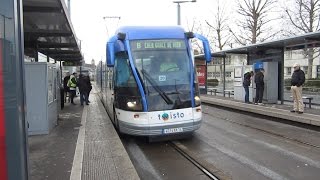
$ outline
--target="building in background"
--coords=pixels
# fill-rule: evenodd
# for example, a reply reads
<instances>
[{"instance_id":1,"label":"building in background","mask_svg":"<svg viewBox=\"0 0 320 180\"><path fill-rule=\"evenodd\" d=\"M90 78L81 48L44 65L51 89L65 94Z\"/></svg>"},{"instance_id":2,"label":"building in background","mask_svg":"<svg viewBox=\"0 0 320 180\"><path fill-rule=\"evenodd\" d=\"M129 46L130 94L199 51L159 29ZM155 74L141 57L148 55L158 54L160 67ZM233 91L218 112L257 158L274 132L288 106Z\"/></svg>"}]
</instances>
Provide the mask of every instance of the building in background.
<instances>
[{"instance_id":1,"label":"building in background","mask_svg":"<svg viewBox=\"0 0 320 180\"><path fill-rule=\"evenodd\" d=\"M307 54L303 51L305 50L294 50L290 51L285 51L284 62L284 79L290 79L293 72L293 68L292 67L294 63L296 63L300 64L301 68L305 73L307 79L308 69L308 59ZM314 54L314 56L312 70L312 78L320 78L320 61L319 52L318 52ZM315 50L318 51L320 50Z\"/></svg>"},{"instance_id":2,"label":"building in background","mask_svg":"<svg viewBox=\"0 0 320 180\"><path fill-rule=\"evenodd\" d=\"M228 89L233 89L234 77L234 67L237 66L242 65L246 65L247 63L247 56L244 54L228 54L225 59L225 70L224 72L223 58L221 57L217 57L213 59L211 63L207 64L207 76L208 88L215 88L219 91L223 91L223 86L224 82L223 81L225 77L225 88Z\"/></svg>"}]
</instances>

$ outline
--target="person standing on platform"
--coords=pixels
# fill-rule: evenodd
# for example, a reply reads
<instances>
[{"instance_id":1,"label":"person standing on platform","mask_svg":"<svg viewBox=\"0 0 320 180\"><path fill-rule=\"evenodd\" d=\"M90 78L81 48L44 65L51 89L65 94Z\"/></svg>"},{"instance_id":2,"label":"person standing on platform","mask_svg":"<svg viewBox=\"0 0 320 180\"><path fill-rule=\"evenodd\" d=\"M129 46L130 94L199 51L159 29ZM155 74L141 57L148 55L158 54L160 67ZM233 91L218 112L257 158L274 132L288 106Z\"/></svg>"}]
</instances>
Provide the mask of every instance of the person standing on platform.
<instances>
[{"instance_id":1,"label":"person standing on platform","mask_svg":"<svg viewBox=\"0 0 320 180\"><path fill-rule=\"evenodd\" d=\"M89 98L90 93L92 89L92 86L89 75L86 75L86 81L89 88L88 95L88 103L90 103Z\"/></svg>"},{"instance_id":2,"label":"person standing on platform","mask_svg":"<svg viewBox=\"0 0 320 180\"><path fill-rule=\"evenodd\" d=\"M265 105L262 102L264 90L264 69L262 68L261 67L260 71L255 74L256 91L256 95L255 102L256 105Z\"/></svg>"},{"instance_id":3,"label":"person standing on platform","mask_svg":"<svg viewBox=\"0 0 320 180\"><path fill-rule=\"evenodd\" d=\"M76 105L74 102L74 98L76 94L77 81L76 78L77 73L75 72L71 75L70 76L70 80L69 78L68 84L67 84L70 90L69 92L70 96L71 104Z\"/></svg>"},{"instance_id":4,"label":"person standing on platform","mask_svg":"<svg viewBox=\"0 0 320 180\"><path fill-rule=\"evenodd\" d=\"M304 109L302 95L302 85L304 84L305 80L305 73L300 69L300 65L296 63L293 66L294 70L291 80L291 89L294 103L293 106L293 110L290 111L292 112L296 112L300 114L304 113Z\"/></svg>"},{"instance_id":5,"label":"person standing on platform","mask_svg":"<svg viewBox=\"0 0 320 180\"><path fill-rule=\"evenodd\" d=\"M79 80L78 85L80 93L80 102L82 106L85 101L86 105L89 105L88 100L88 96L90 87L88 83L88 78L82 74L79 75Z\"/></svg>"},{"instance_id":6,"label":"person standing on platform","mask_svg":"<svg viewBox=\"0 0 320 180\"><path fill-rule=\"evenodd\" d=\"M66 99L69 94L68 95L70 88L69 90L68 83L68 82L70 78L70 73L68 72L67 71L66 75L63 80L64 94L64 102L66 102ZM70 97L69 95L69 99L70 101Z\"/></svg>"},{"instance_id":7,"label":"person standing on platform","mask_svg":"<svg viewBox=\"0 0 320 180\"><path fill-rule=\"evenodd\" d=\"M253 71L249 72L248 72L244 74L243 86L245 90L245 103L250 103L249 98L249 87L251 84L251 78L253 75Z\"/></svg>"}]
</instances>

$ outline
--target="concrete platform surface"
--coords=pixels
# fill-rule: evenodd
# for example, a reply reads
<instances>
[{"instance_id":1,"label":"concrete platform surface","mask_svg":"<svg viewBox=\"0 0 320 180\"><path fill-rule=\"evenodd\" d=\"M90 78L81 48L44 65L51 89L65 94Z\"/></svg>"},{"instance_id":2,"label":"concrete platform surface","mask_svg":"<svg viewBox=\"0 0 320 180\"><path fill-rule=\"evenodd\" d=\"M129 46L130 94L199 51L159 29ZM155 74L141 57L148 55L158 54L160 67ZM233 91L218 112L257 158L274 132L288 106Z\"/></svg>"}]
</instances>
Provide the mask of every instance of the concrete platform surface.
<instances>
[{"instance_id":1,"label":"concrete platform surface","mask_svg":"<svg viewBox=\"0 0 320 180\"><path fill-rule=\"evenodd\" d=\"M77 105L66 104L64 110L62 110L59 116L58 124L49 135L31 136L28 138L29 144L29 149L30 179L35 180L42 180L46 179L51 180L84 180L133 179L131 180L140 179L127 153L106 112L102 104L95 93L90 94L90 105L80 106L79 97L74 100Z\"/></svg>"},{"instance_id":2,"label":"concrete platform surface","mask_svg":"<svg viewBox=\"0 0 320 180\"><path fill-rule=\"evenodd\" d=\"M293 113L289 112L292 107L293 106L283 105L268 104L261 106L262 105L247 104L243 102L236 101L231 98L226 98L208 95L201 95L201 101L204 103L210 104L223 107L244 111L248 112L267 116L296 122L303 123L311 125L320 126L320 113L319 109L311 109L305 108L305 113L301 114Z\"/></svg>"}]
</instances>

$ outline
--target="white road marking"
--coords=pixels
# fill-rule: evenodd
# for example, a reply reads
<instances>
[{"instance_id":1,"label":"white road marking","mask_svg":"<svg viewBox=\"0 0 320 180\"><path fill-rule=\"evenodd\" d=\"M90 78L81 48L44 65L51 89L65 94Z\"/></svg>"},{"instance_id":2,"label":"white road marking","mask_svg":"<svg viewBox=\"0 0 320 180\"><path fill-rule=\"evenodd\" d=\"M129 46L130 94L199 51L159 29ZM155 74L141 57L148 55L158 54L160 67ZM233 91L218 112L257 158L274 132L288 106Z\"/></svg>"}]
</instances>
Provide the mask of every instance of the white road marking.
<instances>
[{"instance_id":1,"label":"white road marking","mask_svg":"<svg viewBox=\"0 0 320 180\"><path fill-rule=\"evenodd\" d=\"M261 145L274 150L278 152L283 154L284 155L291 157L298 161L305 162L303 163L308 163L308 164L317 168L320 168L320 162L316 161L313 160L309 158L295 153L284 149L278 146L271 144L268 143L251 137L247 139L247 140ZM248 137L248 136L237 132L228 130L223 130L229 133L231 133L240 136L244 137Z\"/></svg>"},{"instance_id":2,"label":"white road marking","mask_svg":"<svg viewBox=\"0 0 320 180\"><path fill-rule=\"evenodd\" d=\"M84 107L81 120L81 125L78 136L75 152L73 162L70 178L70 180L81 180L82 171L83 157L84 148L85 138L85 129L86 125L87 113L88 109L86 108L89 106L84 106Z\"/></svg>"},{"instance_id":3,"label":"white road marking","mask_svg":"<svg viewBox=\"0 0 320 180\"><path fill-rule=\"evenodd\" d=\"M308 164L317 168L320 168L320 162L315 161L309 158L295 153L290 151L288 151L282 148L275 145L270 144L262 141L253 139L252 141L259 144L274 150L287 156L294 158L295 160L303 162Z\"/></svg>"},{"instance_id":4,"label":"white road marking","mask_svg":"<svg viewBox=\"0 0 320 180\"><path fill-rule=\"evenodd\" d=\"M271 179L278 180L288 180L288 178L284 177L268 168L257 163L242 155L223 147L223 146L220 145L211 141L207 138L202 135L199 135L203 137L202 139L207 139L205 142L207 143L222 153L237 160L241 163L247 165L251 168L263 175Z\"/></svg>"}]
</instances>

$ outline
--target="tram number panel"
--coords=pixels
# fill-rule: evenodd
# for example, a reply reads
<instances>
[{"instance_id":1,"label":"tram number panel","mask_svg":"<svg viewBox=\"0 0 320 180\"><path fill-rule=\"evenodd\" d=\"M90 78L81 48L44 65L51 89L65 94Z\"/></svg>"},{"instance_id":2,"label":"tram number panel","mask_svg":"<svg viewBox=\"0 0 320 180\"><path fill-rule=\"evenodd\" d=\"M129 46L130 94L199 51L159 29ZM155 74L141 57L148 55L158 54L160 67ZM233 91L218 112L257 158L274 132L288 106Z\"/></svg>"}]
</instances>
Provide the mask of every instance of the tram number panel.
<instances>
[{"instance_id":1,"label":"tram number panel","mask_svg":"<svg viewBox=\"0 0 320 180\"><path fill-rule=\"evenodd\" d=\"M171 128L169 129L163 129L163 134L167 134L176 133L183 132L183 128Z\"/></svg>"}]
</instances>

